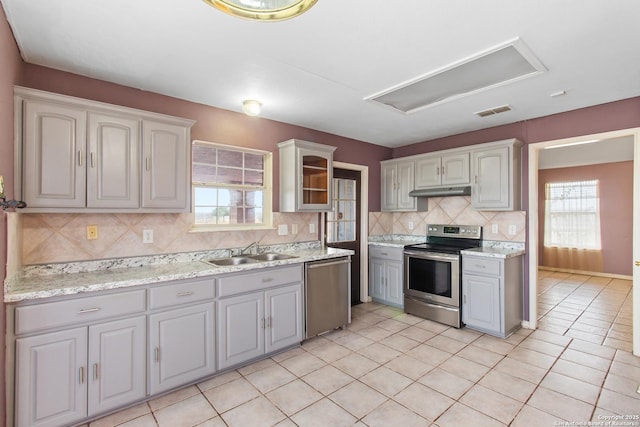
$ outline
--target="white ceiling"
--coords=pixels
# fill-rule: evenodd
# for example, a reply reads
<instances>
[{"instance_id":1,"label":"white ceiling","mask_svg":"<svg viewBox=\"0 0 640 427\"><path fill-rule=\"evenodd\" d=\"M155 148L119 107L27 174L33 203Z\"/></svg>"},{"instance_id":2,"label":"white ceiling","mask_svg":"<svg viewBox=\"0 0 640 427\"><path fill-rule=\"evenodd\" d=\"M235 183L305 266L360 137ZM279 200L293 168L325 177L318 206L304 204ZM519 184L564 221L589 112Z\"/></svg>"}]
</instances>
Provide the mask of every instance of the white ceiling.
<instances>
[{"instance_id":1,"label":"white ceiling","mask_svg":"<svg viewBox=\"0 0 640 427\"><path fill-rule=\"evenodd\" d=\"M394 147L473 130L500 125L640 95L640 24L640 0L543 0L526 2L509 0L322 0L300 17L277 23L250 22L226 15L198 0L1 0L24 61L238 112L243 99L254 98L263 101L263 117L390 147ZM518 37L549 71L519 81L406 114L366 101L367 97L446 67ZM509 103L512 111L480 119L472 113ZM550 94L566 91L564 96L550 98Z\"/></svg>"}]
</instances>

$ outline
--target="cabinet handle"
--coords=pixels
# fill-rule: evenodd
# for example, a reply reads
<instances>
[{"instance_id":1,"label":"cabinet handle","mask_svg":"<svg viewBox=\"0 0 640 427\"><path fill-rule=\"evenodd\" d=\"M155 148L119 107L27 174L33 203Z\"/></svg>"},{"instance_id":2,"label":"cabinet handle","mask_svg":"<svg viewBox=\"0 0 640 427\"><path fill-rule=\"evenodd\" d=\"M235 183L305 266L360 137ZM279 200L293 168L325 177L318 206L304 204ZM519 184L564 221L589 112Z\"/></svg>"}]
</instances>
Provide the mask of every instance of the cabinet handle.
<instances>
[{"instance_id":1,"label":"cabinet handle","mask_svg":"<svg viewBox=\"0 0 640 427\"><path fill-rule=\"evenodd\" d=\"M466 295L467 294L463 295L463 304L466 304L467 303L466 299Z\"/></svg>"},{"instance_id":2,"label":"cabinet handle","mask_svg":"<svg viewBox=\"0 0 640 427\"><path fill-rule=\"evenodd\" d=\"M177 297L181 297L190 296L194 294L194 292L190 291L186 291L184 292L180 292L176 294Z\"/></svg>"},{"instance_id":3,"label":"cabinet handle","mask_svg":"<svg viewBox=\"0 0 640 427\"><path fill-rule=\"evenodd\" d=\"M266 322L265 318L262 318L262 329L266 329Z\"/></svg>"},{"instance_id":4,"label":"cabinet handle","mask_svg":"<svg viewBox=\"0 0 640 427\"><path fill-rule=\"evenodd\" d=\"M262 283L266 283L271 282L275 279L272 278L263 278L262 281Z\"/></svg>"},{"instance_id":5,"label":"cabinet handle","mask_svg":"<svg viewBox=\"0 0 640 427\"><path fill-rule=\"evenodd\" d=\"M384 252L379 253L384 256L388 256L388 253Z\"/></svg>"},{"instance_id":6,"label":"cabinet handle","mask_svg":"<svg viewBox=\"0 0 640 427\"><path fill-rule=\"evenodd\" d=\"M160 360L160 352L159 347L156 347L154 350L154 358L156 363L158 363Z\"/></svg>"},{"instance_id":7,"label":"cabinet handle","mask_svg":"<svg viewBox=\"0 0 640 427\"><path fill-rule=\"evenodd\" d=\"M272 319L270 315L267 319L267 323L266 328L271 328L272 323Z\"/></svg>"},{"instance_id":8,"label":"cabinet handle","mask_svg":"<svg viewBox=\"0 0 640 427\"><path fill-rule=\"evenodd\" d=\"M93 365L93 377L94 381L98 380L98 365L99 364L95 363Z\"/></svg>"},{"instance_id":9,"label":"cabinet handle","mask_svg":"<svg viewBox=\"0 0 640 427\"><path fill-rule=\"evenodd\" d=\"M440 175L440 167L438 167L437 166L436 175Z\"/></svg>"},{"instance_id":10,"label":"cabinet handle","mask_svg":"<svg viewBox=\"0 0 640 427\"><path fill-rule=\"evenodd\" d=\"M485 265L479 264L474 265L477 267L475 268L484 269L487 267Z\"/></svg>"},{"instance_id":11,"label":"cabinet handle","mask_svg":"<svg viewBox=\"0 0 640 427\"><path fill-rule=\"evenodd\" d=\"M441 169L441 173L444 177L445 173L445 168L443 165Z\"/></svg>"},{"instance_id":12,"label":"cabinet handle","mask_svg":"<svg viewBox=\"0 0 640 427\"><path fill-rule=\"evenodd\" d=\"M145 166L147 171L151 170L150 169L150 161L149 157L146 157L145 160Z\"/></svg>"},{"instance_id":13,"label":"cabinet handle","mask_svg":"<svg viewBox=\"0 0 640 427\"><path fill-rule=\"evenodd\" d=\"M96 312L100 310L100 308L96 307L94 308L80 309L78 312L78 314L83 314L87 313Z\"/></svg>"},{"instance_id":14,"label":"cabinet handle","mask_svg":"<svg viewBox=\"0 0 640 427\"><path fill-rule=\"evenodd\" d=\"M477 174L474 178L474 183L477 184L478 184L478 179Z\"/></svg>"},{"instance_id":15,"label":"cabinet handle","mask_svg":"<svg viewBox=\"0 0 640 427\"><path fill-rule=\"evenodd\" d=\"M83 384L84 382L84 367L80 367L79 370L79 384Z\"/></svg>"},{"instance_id":16,"label":"cabinet handle","mask_svg":"<svg viewBox=\"0 0 640 427\"><path fill-rule=\"evenodd\" d=\"M90 155L91 168L95 168L96 160L96 156L94 152L91 152Z\"/></svg>"},{"instance_id":17,"label":"cabinet handle","mask_svg":"<svg viewBox=\"0 0 640 427\"><path fill-rule=\"evenodd\" d=\"M78 150L78 166L83 166L83 157L82 150Z\"/></svg>"}]
</instances>

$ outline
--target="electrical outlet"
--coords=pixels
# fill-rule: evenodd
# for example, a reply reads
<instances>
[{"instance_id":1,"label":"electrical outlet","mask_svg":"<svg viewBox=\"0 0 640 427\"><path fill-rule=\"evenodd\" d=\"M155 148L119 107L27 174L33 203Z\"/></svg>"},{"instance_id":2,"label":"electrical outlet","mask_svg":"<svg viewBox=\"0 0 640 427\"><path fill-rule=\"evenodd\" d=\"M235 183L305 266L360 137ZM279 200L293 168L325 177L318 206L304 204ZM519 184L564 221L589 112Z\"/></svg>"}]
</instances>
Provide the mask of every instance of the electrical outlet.
<instances>
[{"instance_id":1,"label":"electrical outlet","mask_svg":"<svg viewBox=\"0 0 640 427\"><path fill-rule=\"evenodd\" d=\"M517 231L516 229L516 225L512 224L510 224L508 228L508 231L509 235L516 235Z\"/></svg>"},{"instance_id":2,"label":"electrical outlet","mask_svg":"<svg viewBox=\"0 0 640 427\"><path fill-rule=\"evenodd\" d=\"M492 224L491 227L491 233L494 234L498 234L499 231L498 224Z\"/></svg>"},{"instance_id":3,"label":"electrical outlet","mask_svg":"<svg viewBox=\"0 0 640 427\"><path fill-rule=\"evenodd\" d=\"M93 240L98 239L98 226L96 225L88 225L86 228L86 236L87 240Z\"/></svg>"},{"instance_id":4,"label":"electrical outlet","mask_svg":"<svg viewBox=\"0 0 640 427\"><path fill-rule=\"evenodd\" d=\"M153 243L154 238L153 229L144 229L142 239L144 244Z\"/></svg>"},{"instance_id":5,"label":"electrical outlet","mask_svg":"<svg viewBox=\"0 0 640 427\"><path fill-rule=\"evenodd\" d=\"M640 393L640 385L639 383L638 388L636 391L639 395Z\"/></svg>"},{"instance_id":6,"label":"electrical outlet","mask_svg":"<svg viewBox=\"0 0 640 427\"><path fill-rule=\"evenodd\" d=\"M288 233L288 225L286 224L280 224L282 225L278 225L278 235L287 235Z\"/></svg>"},{"instance_id":7,"label":"electrical outlet","mask_svg":"<svg viewBox=\"0 0 640 427\"><path fill-rule=\"evenodd\" d=\"M413 221L409 221L408 224L408 228L409 230L413 230L414 228L414 223Z\"/></svg>"},{"instance_id":8,"label":"electrical outlet","mask_svg":"<svg viewBox=\"0 0 640 427\"><path fill-rule=\"evenodd\" d=\"M309 223L309 233L315 233L316 231L316 224L314 223Z\"/></svg>"}]
</instances>

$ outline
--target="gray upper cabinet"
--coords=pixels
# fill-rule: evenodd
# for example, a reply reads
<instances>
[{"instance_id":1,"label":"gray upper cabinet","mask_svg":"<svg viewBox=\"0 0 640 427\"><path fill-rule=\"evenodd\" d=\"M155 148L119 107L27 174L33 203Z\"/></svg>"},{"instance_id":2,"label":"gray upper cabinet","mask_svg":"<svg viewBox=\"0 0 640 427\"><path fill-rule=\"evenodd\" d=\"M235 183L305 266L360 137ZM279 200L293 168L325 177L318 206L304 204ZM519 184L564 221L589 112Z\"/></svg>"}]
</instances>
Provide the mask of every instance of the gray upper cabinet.
<instances>
[{"instance_id":1,"label":"gray upper cabinet","mask_svg":"<svg viewBox=\"0 0 640 427\"><path fill-rule=\"evenodd\" d=\"M413 160L409 161L385 161L381 162L381 207L382 211L415 211L417 208L416 198L409 196L409 192L414 189L414 184L415 164Z\"/></svg>"},{"instance_id":2,"label":"gray upper cabinet","mask_svg":"<svg viewBox=\"0 0 640 427\"><path fill-rule=\"evenodd\" d=\"M279 150L279 176L280 212L323 212L331 210L332 190L333 153L337 147L329 146L306 141L292 139L278 144Z\"/></svg>"},{"instance_id":3,"label":"gray upper cabinet","mask_svg":"<svg viewBox=\"0 0 640 427\"><path fill-rule=\"evenodd\" d=\"M521 142L514 139L487 144L483 144L481 148L471 151L471 157L473 178L472 189L472 207L477 210L504 211L519 210L521 201L520 174L520 166Z\"/></svg>"},{"instance_id":4,"label":"gray upper cabinet","mask_svg":"<svg viewBox=\"0 0 640 427\"><path fill-rule=\"evenodd\" d=\"M415 189L422 189L441 186L462 185L470 183L469 152L463 152L461 153L454 153L445 155L423 156L416 158L415 185Z\"/></svg>"},{"instance_id":5,"label":"gray upper cabinet","mask_svg":"<svg viewBox=\"0 0 640 427\"><path fill-rule=\"evenodd\" d=\"M27 211L40 212L81 212L89 210L93 212L188 212L190 208L190 131L193 121L30 89L15 87L16 134L16 192L27 202Z\"/></svg>"}]
</instances>

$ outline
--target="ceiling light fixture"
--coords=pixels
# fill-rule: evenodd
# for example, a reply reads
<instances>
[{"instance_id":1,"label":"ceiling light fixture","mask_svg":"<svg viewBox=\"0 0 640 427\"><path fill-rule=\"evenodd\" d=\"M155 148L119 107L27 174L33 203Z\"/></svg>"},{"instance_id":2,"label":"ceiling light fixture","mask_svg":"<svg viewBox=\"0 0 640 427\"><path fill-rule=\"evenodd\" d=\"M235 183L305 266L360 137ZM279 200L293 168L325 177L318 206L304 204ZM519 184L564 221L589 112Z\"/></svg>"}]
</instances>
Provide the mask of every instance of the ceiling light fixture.
<instances>
[{"instance_id":1,"label":"ceiling light fixture","mask_svg":"<svg viewBox=\"0 0 640 427\"><path fill-rule=\"evenodd\" d=\"M242 110L246 115L251 116L257 116L260 114L262 105L259 101L255 100L244 100L242 106Z\"/></svg>"},{"instance_id":2,"label":"ceiling light fixture","mask_svg":"<svg viewBox=\"0 0 640 427\"><path fill-rule=\"evenodd\" d=\"M299 15L305 12L315 4L318 0L202 0L207 4L216 8L228 14L245 19L260 21L279 21L289 19Z\"/></svg>"}]
</instances>

